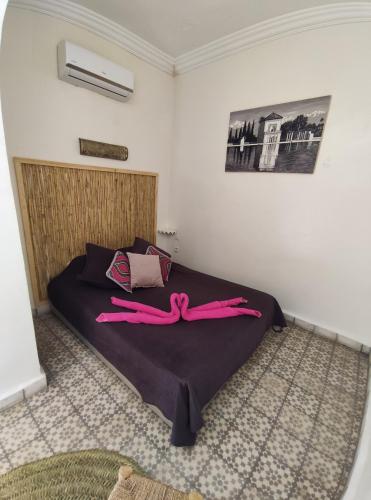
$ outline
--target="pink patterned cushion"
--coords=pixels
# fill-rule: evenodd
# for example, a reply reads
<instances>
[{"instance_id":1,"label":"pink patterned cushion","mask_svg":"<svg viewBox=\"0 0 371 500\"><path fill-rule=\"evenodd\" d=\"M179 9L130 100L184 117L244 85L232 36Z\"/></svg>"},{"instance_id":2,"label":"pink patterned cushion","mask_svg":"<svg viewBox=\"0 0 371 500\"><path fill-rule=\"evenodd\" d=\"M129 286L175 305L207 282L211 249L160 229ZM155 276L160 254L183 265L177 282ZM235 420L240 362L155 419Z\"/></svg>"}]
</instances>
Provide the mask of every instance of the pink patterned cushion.
<instances>
[{"instance_id":1,"label":"pink patterned cushion","mask_svg":"<svg viewBox=\"0 0 371 500\"><path fill-rule=\"evenodd\" d=\"M147 249L146 251L146 255L157 255L159 256L162 278L164 283L168 282L172 262L168 255L167 255L154 246L150 245Z\"/></svg>"},{"instance_id":2,"label":"pink patterned cushion","mask_svg":"<svg viewBox=\"0 0 371 500\"><path fill-rule=\"evenodd\" d=\"M117 250L110 266L106 272L106 276L126 291L132 294L131 280L129 258L122 252Z\"/></svg>"}]
</instances>

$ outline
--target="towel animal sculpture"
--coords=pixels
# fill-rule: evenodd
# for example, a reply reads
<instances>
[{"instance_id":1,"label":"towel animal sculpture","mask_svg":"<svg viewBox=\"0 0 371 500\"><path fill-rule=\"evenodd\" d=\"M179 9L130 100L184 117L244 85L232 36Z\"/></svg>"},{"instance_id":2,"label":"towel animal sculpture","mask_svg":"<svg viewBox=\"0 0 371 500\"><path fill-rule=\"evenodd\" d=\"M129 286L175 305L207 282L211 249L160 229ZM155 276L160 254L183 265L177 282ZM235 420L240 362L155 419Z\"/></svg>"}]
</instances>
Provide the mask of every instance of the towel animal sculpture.
<instances>
[{"instance_id":1,"label":"towel animal sculpture","mask_svg":"<svg viewBox=\"0 0 371 500\"><path fill-rule=\"evenodd\" d=\"M194 307L189 308L189 296L185 293L172 293L170 297L170 303L171 307L170 311L166 311L144 304L138 302L128 301L114 297L110 297L113 304L136 312L119 312L101 313L96 319L97 322L121 322L166 325L173 324L179 321L181 318L186 321L191 321L232 317L244 315L253 316L259 318L263 315L260 311L243 307L232 307L238 305L247 303L246 299L241 297L220 301L215 301Z\"/></svg>"}]
</instances>

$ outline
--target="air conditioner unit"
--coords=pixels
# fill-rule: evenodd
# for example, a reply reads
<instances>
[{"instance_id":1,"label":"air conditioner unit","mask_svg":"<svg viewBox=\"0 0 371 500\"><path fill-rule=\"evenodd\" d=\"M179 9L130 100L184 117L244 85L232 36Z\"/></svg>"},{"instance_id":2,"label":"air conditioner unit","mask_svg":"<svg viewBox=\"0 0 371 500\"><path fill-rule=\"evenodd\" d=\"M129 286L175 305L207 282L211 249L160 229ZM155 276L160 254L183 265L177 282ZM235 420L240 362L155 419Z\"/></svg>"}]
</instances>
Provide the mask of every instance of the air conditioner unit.
<instances>
[{"instance_id":1,"label":"air conditioner unit","mask_svg":"<svg viewBox=\"0 0 371 500\"><path fill-rule=\"evenodd\" d=\"M86 49L67 41L61 41L58 45L58 74L60 79L81 87L84 87L104 95L120 101L127 101L133 93L134 89L134 76L132 72Z\"/></svg>"}]
</instances>

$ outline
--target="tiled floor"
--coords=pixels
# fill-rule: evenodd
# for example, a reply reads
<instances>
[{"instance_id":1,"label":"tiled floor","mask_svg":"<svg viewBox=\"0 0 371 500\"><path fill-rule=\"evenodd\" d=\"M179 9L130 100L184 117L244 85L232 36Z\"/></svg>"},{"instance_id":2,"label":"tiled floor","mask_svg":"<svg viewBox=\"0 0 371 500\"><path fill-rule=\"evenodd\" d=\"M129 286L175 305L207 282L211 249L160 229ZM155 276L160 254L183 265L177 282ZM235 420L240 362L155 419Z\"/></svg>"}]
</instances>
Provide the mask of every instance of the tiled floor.
<instances>
[{"instance_id":1,"label":"tiled floor","mask_svg":"<svg viewBox=\"0 0 371 500\"><path fill-rule=\"evenodd\" d=\"M103 364L52 315L46 315L36 320L37 338L41 362L46 370L49 382L49 389L0 414L0 473L21 464L62 451L99 447L114 449L133 458L154 477L184 490L197 489L208 499L337 499L341 497L352 465L363 414L368 374L368 357L343 346L295 327L287 328L284 333L269 332L259 349L220 392L205 412L205 425L194 448L176 448L169 445L169 428L149 409Z\"/></svg>"}]
</instances>

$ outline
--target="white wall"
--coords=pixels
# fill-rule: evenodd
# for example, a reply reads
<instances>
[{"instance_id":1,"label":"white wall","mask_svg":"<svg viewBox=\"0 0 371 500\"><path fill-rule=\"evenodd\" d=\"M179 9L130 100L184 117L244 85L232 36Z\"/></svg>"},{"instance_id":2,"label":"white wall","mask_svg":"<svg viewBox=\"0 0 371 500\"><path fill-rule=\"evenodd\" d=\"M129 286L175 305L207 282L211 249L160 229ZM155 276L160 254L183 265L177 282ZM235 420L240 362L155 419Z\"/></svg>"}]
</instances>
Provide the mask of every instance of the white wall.
<instances>
[{"instance_id":1,"label":"white wall","mask_svg":"<svg viewBox=\"0 0 371 500\"><path fill-rule=\"evenodd\" d=\"M3 126L0 106L0 219L1 227L0 262L0 280L1 284L0 303L0 407L2 407L5 401L15 393L40 380L41 376L37 353L30 306L28 296L26 278L13 195L6 153ZM2 2L0 6L0 35L1 37L2 20L6 2Z\"/></svg>"},{"instance_id":2,"label":"white wall","mask_svg":"<svg viewBox=\"0 0 371 500\"><path fill-rule=\"evenodd\" d=\"M174 80L172 76L164 73L113 44L81 28L49 16L9 7L6 14L0 64L0 82L3 94L3 110L7 148L10 160L15 155L56 161L120 167L129 169L159 172L158 225L166 224L168 211L169 172L171 165L171 141L174 105ZM57 44L61 39L67 39L95 52L131 70L135 77L135 94L128 103L121 103L85 89L75 87L58 79L56 50ZM129 148L129 159L125 162L80 156L78 137L125 145Z\"/></svg>"},{"instance_id":3,"label":"white wall","mask_svg":"<svg viewBox=\"0 0 371 500\"><path fill-rule=\"evenodd\" d=\"M267 291L275 295L285 310L296 316L371 346L371 258L371 233L370 229L371 195L370 147L371 143L371 61L369 56L371 23L363 23L321 29L288 37L251 49L177 77L176 90L175 166L173 176L173 216L179 230L180 260L198 269ZM326 129L314 174L225 173L224 169L229 113L233 111L331 94L332 98Z\"/></svg>"}]
</instances>

